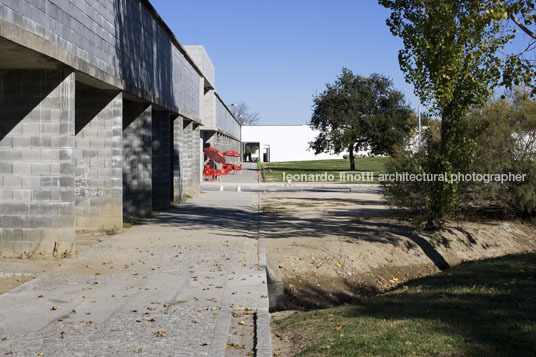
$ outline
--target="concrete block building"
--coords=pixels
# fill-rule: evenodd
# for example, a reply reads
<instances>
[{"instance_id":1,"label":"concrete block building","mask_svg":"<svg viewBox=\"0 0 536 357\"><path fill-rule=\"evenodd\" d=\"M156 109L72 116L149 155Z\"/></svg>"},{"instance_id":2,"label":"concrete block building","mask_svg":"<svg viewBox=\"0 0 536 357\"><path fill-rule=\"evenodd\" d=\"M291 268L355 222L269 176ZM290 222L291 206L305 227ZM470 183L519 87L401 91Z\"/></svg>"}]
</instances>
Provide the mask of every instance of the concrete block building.
<instances>
[{"instance_id":1,"label":"concrete block building","mask_svg":"<svg viewBox=\"0 0 536 357\"><path fill-rule=\"evenodd\" d=\"M202 147L212 146L223 152L232 150L240 153L241 127L228 107L217 93L213 89L206 87L203 96L203 102L200 109L204 124L201 128ZM215 68L203 46L185 46L189 54L198 66L203 69L204 73L208 73L210 79L214 84L214 78Z\"/></svg>"},{"instance_id":2,"label":"concrete block building","mask_svg":"<svg viewBox=\"0 0 536 357\"><path fill-rule=\"evenodd\" d=\"M148 0L0 0L0 253L32 254L37 253L61 255L72 251L76 230L95 230L121 227L125 216L149 216L153 210L163 210L186 194L198 192L203 158L202 147L208 144L224 151L240 149L240 126L215 90L214 66L202 46L183 46L159 16Z\"/></svg>"}]
</instances>

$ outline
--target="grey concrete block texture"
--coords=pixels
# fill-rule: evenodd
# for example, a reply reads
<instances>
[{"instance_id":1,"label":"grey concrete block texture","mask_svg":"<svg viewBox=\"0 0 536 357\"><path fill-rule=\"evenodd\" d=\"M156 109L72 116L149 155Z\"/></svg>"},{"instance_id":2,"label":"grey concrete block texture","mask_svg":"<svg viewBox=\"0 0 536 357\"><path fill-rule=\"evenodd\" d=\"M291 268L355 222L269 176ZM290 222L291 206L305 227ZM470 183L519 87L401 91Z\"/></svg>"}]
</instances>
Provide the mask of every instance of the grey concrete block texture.
<instances>
[{"instance_id":1,"label":"grey concrete block texture","mask_svg":"<svg viewBox=\"0 0 536 357\"><path fill-rule=\"evenodd\" d=\"M240 153L240 141L219 132L213 131L202 131L202 135L204 144L210 144L210 146L215 148L222 152L229 151L235 151ZM231 157L226 157L227 160L232 163L237 163L242 159Z\"/></svg>"},{"instance_id":2,"label":"grey concrete block texture","mask_svg":"<svg viewBox=\"0 0 536 357\"><path fill-rule=\"evenodd\" d=\"M135 95L146 94L147 98L169 110L180 108L182 114L196 120L200 120L200 98L196 89L202 77L193 65L189 62L159 21L142 0L0 0L0 18L5 20L61 47L91 66L125 82L125 90ZM87 66L80 66L79 70L84 71ZM207 75L213 77L213 71Z\"/></svg>"},{"instance_id":3,"label":"grey concrete block texture","mask_svg":"<svg viewBox=\"0 0 536 357\"><path fill-rule=\"evenodd\" d=\"M231 136L237 139L240 139L241 128L237 121L233 117L225 105L218 96L217 98L216 103L216 128L227 135Z\"/></svg>"},{"instance_id":4,"label":"grey concrete block texture","mask_svg":"<svg viewBox=\"0 0 536 357\"><path fill-rule=\"evenodd\" d=\"M200 175L201 162L200 161L201 150L200 137L200 129L198 125L191 121L183 118L182 123L183 123L182 130L183 128L182 140L183 144L180 148L181 167L182 171L181 173L182 189L184 194L191 194L199 191ZM177 180L177 176L175 174L175 180Z\"/></svg>"},{"instance_id":5,"label":"grey concrete block texture","mask_svg":"<svg viewBox=\"0 0 536 357\"><path fill-rule=\"evenodd\" d=\"M105 228L121 228L123 223L122 178L122 141L123 107L122 92L99 90L77 83L75 102L76 126L74 160L74 192L76 223L76 228L94 230Z\"/></svg>"},{"instance_id":6,"label":"grey concrete block texture","mask_svg":"<svg viewBox=\"0 0 536 357\"><path fill-rule=\"evenodd\" d=\"M159 111L153 110L152 127L152 204L154 210L164 210L168 208L173 197L172 188L173 177L171 155L171 122L170 113L166 111Z\"/></svg>"},{"instance_id":7,"label":"grey concrete block texture","mask_svg":"<svg viewBox=\"0 0 536 357\"><path fill-rule=\"evenodd\" d=\"M73 157L67 154L74 150L74 141L62 140L74 134L74 116L75 74L69 71L29 70L0 70L0 82L4 88L0 93L0 159L0 251L13 250L29 253L39 251L55 252L61 254L70 250L74 236L74 206L72 200L73 190L71 170L73 163ZM66 125L73 132L63 132L59 129L61 125ZM50 230L58 230L58 234L54 236L50 235ZM54 137L56 140L43 140L43 137ZM63 242L61 251L58 251L60 241Z\"/></svg>"},{"instance_id":8,"label":"grey concrete block texture","mask_svg":"<svg viewBox=\"0 0 536 357\"><path fill-rule=\"evenodd\" d=\"M123 160L123 213L125 217L150 217L152 210L152 106L148 104L131 102L124 100L123 105L123 148L122 152Z\"/></svg>"},{"instance_id":9,"label":"grey concrete block texture","mask_svg":"<svg viewBox=\"0 0 536 357\"><path fill-rule=\"evenodd\" d=\"M240 150L233 138L240 138L240 128L214 90L207 88L214 84L214 67L203 47L197 46L192 57L200 63L195 66L146 0L0 0L0 42L18 42L21 56L28 55L30 59L19 70L7 69L0 70L0 252L66 254L73 248L75 230L99 230L122 226L124 216L149 216L153 210L164 210L171 201L181 201L185 194L199 193L202 159L201 123L217 129L214 146L224 150ZM17 61L8 56L3 58L0 50L0 57L16 67Z\"/></svg>"}]
</instances>

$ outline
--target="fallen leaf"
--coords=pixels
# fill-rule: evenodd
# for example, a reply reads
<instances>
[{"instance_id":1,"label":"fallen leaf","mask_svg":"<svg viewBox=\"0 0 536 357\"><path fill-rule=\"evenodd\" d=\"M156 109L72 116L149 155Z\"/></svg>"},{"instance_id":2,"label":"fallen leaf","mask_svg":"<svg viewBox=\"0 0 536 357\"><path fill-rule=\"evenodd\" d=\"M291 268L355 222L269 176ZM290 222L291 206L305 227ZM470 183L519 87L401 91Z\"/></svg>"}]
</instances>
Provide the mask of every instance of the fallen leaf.
<instances>
[{"instance_id":1,"label":"fallen leaf","mask_svg":"<svg viewBox=\"0 0 536 357\"><path fill-rule=\"evenodd\" d=\"M335 327L335 330L338 331L342 329L343 327L348 325L348 322L344 322L339 325Z\"/></svg>"},{"instance_id":2,"label":"fallen leaf","mask_svg":"<svg viewBox=\"0 0 536 357\"><path fill-rule=\"evenodd\" d=\"M247 347L244 345L240 345L233 343L228 343L226 344L227 348L236 349L244 349Z\"/></svg>"}]
</instances>

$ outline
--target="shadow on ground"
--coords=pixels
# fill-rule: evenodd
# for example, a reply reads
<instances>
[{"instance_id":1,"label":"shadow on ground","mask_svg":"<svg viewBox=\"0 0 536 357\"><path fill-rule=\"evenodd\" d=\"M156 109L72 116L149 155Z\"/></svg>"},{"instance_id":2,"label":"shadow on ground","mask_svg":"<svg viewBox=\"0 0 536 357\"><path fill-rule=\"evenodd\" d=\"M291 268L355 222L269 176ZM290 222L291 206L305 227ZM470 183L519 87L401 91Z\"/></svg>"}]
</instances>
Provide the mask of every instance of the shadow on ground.
<instances>
[{"instance_id":1,"label":"shadow on ground","mask_svg":"<svg viewBox=\"0 0 536 357\"><path fill-rule=\"evenodd\" d=\"M490 260L466 263L451 270L429 277L414 280L389 293L366 299L355 305L344 310L343 316L351 318L358 317L371 317L378 320L397 321L424 321L423 326L427 325L428 320L436 332L445 335L458 335L460 339L467 340L468 345L479 346L476 351L468 350L466 355L480 355L485 352L494 355L529 356L536 350L536 311L533 307L536 294L536 254L530 253L509 256Z\"/></svg>"}]
</instances>

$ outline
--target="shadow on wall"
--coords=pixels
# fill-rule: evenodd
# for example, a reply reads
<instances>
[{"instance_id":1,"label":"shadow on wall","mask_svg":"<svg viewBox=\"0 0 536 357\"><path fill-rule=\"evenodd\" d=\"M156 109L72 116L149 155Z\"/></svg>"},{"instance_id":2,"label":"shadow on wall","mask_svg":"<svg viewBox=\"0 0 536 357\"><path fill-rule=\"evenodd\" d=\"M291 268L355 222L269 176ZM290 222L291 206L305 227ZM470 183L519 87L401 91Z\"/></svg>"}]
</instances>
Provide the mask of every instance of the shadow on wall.
<instances>
[{"instance_id":1,"label":"shadow on wall","mask_svg":"<svg viewBox=\"0 0 536 357\"><path fill-rule=\"evenodd\" d=\"M148 92L169 106L175 105L172 79L173 65L172 44L166 33L150 14L140 0L114 0L115 19L116 52L118 59L119 76L126 82L126 91L135 93L141 90Z\"/></svg>"},{"instance_id":2,"label":"shadow on wall","mask_svg":"<svg viewBox=\"0 0 536 357\"><path fill-rule=\"evenodd\" d=\"M0 75L0 140L4 139L14 128L60 85L62 80L66 79L66 75L58 71L46 71L38 70L32 71L35 73L32 79L31 71L27 70L1 70Z\"/></svg>"},{"instance_id":3,"label":"shadow on wall","mask_svg":"<svg viewBox=\"0 0 536 357\"><path fill-rule=\"evenodd\" d=\"M170 163L171 167L171 191L170 200L178 203L182 202L184 192L182 176L183 178L183 163L181 160L181 155L183 138L182 133L183 121L179 115L171 115L171 130L170 147L171 159Z\"/></svg>"},{"instance_id":4,"label":"shadow on wall","mask_svg":"<svg viewBox=\"0 0 536 357\"><path fill-rule=\"evenodd\" d=\"M123 163L123 215L126 217L130 216L147 217L151 216L152 206L152 162L151 158L152 152L152 107L147 103L135 103L124 99L123 104L123 143L122 147Z\"/></svg>"},{"instance_id":5,"label":"shadow on wall","mask_svg":"<svg viewBox=\"0 0 536 357\"><path fill-rule=\"evenodd\" d=\"M97 89L76 81L75 109L76 107L75 130L75 134L78 134L117 96L119 92L114 90L107 90Z\"/></svg>"}]
</instances>

